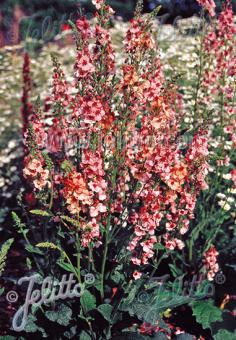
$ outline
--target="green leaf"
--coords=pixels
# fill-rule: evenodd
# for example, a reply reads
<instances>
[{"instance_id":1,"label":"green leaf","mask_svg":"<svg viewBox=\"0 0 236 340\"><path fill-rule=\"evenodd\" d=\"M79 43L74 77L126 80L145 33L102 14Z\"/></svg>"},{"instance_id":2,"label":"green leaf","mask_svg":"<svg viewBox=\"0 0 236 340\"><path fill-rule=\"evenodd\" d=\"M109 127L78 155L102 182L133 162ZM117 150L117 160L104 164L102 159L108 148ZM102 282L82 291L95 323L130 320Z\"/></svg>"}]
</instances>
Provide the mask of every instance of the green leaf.
<instances>
[{"instance_id":1,"label":"green leaf","mask_svg":"<svg viewBox=\"0 0 236 340\"><path fill-rule=\"evenodd\" d=\"M27 256L26 260L26 264L28 269L31 270L32 268L32 262L31 261Z\"/></svg>"},{"instance_id":2,"label":"green leaf","mask_svg":"<svg viewBox=\"0 0 236 340\"><path fill-rule=\"evenodd\" d=\"M39 249L31 245L26 245L25 249L29 252L32 253L38 254L39 255L43 255L43 252Z\"/></svg>"},{"instance_id":3,"label":"green leaf","mask_svg":"<svg viewBox=\"0 0 236 340\"><path fill-rule=\"evenodd\" d=\"M214 306L212 299L207 301L195 301L191 303L193 314L195 316L198 323L201 324L204 329L209 328L211 328L211 323L222 320L222 311L218 307Z\"/></svg>"},{"instance_id":4,"label":"green leaf","mask_svg":"<svg viewBox=\"0 0 236 340\"><path fill-rule=\"evenodd\" d=\"M24 331L28 333L32 333L41 332L43 338L47 338L47 334L45 333L44 329L38 326L37 326L35 322L37 321L36 317L34 315L30 314L27 319L27 321L26 325L24 329Z\"/></svg>"},{"instance_id":5,"label":"green leaf","mask_svg":"<svg viewBox=\"0 0 236 340\"><path fill-rule=\"evenodd\" d=\"M123 277L121 273L117 271L116 271L112 274L111 278L116 284L120 284L119 283L122 278Z\"/></svg>"},{"instance_id":6,"label":"green leaf","mask_svg":"<svg viewBox=\"0 0 236 340\"><path fill-rule=\"evenodd\" d=\"M96 308L96 301L95 297L87 290L84 290L84 292L82 296L81 297L80 301L82 306L85 313L87 313L91 310Z\"/></svg>"},{"instance_id":7,"label":"green leaf","mask_svg":"<svg viewBox=\"0 0 236 340\"><path fill-rule=\"evenodd\" d=\"M134 301L137 296L138 291L139 289L138 285L134 285L136 286L133 286L124 302L125 302L126 305L129 305Z\"/></svg>"},{"instance_id":8,"label":"green leaf","mask_svg":"<svg viewBox=\"0 0 236 340\"><path fill-rule=\"evenodd\" d=\"M61 304L58 309L59 310L53 311L46 311L46 313L45 314L48 319L53 322L57 322L59 324L63 326L68 326L71 320L72 314L72 309L67 306L63 304Z\"/></svg>"},{"instance_id":9,"label":"green leaf","mask_svg":"<svg viewBox=\"0 0 236 340\"><path fill-rule=\"evenodd\" d=\"M108 321L109 322L111 321L111 317L112 309L113 309L111 305L109 304L103 304L99 306L97 307L99 308L97 308L99 312L103 315L104 319Z\"/></svg>"},{"instance_id":10,"label":"green leaf","mask_svg":"<svg viewBox=\"0 0 236 340\"><path fill-rule=\"evenodd\" d=\"M155 340L168 340L167 336L163 333L156 333L153 337L149 337L146 339Z\"/></svg>"},{"instance_id":11,"label":"green leaf","mask_svg":"<svg viewBox=\"0 0 236 340\"><path fill-rule=\"evenodd\" d=\"M74 273L74 267L69 263L67 263L65 262L61 259L57 261L57 264L63 269L69 272Z\"/></svg>"},{"instance_id":12,"label":"green leaf","mask_svg":"<svg viewBox=\"0 0 236 340\"><path fill-rule=\"evenodd\" d=\"M4 288L0 288L0 296L3 294L5 289Z\"/></svg>"},{"instance_id":13,"label":"green leaf","mask_svg":"<svg viewBox=\"0 0 236 340\"><path fill-rule=\"evenodd\" d=\"M196 338L192 335L187 333L184 333L177 335L175 339L176 340L193 340Z\"/></svg>"},{"instance_id":14,"label":"green leaf","mask_svg":"<svg viewBox=\"0 0 236 340\"><path fill-rule=\"evenodd\" d=\"M88 333L84 331L82 331L80 335L79 340L91 340L90 334L89 336Z\"/></svg>"},{"instance_id":15,"label":"green leaf","mask_svg":"<svg viewBox=\"0 0 236 340\"><path fill-rule=\"evenodd\" d=\"M26 236L29 231L29 229L26 229L26 228L25 224L21 222L21 220L18 215L14 212L12 212L12 217L15 223L15 225L17 228L18 229L17 232L22 234L24 237L25 239L26 237Z\"/></svg>"},{"instance_id":16,"label":"green leaf","mask_svg":"<svg viewBox=\"0 0 236 340\"><path fill-rule=\"evenodd\" d=\"M145 340L145 337L138 333L130 332L123 332L122 335L117 336L112 339L114 340Z\"/></svg>"},{"instance_id":17,"label":"green leaf","mask_svg":"<svg viewBox=\"0 0 236 340\"><path fill-rule=\"evenodd\" d=\"M72 339L76 336L77 332L77 326L72 327L68 332L67 330L64 334L64 335L66 338L71 339Z\"/></svg>"},{"instance_id":18,"label":"green leaf","mask_svg":"<svg viewBox=\"0 0 236 340\"><path fill-rule=\"evenodd\" d=\"M215 335L214 336L214 340L231 340L236 339L236 331L233 333L232 333L228 331L223 329L221 330Z\"/></svg>"},{"instance_id":19,"label":"green leaf","mask_svg":"<svg viewBox=\"0 0 236 340\"><path fill-rule=\"evenodd\" d=\"M12 340L17 339L15 337L11 336L0 336L0 340Z\"/></svg>"},{"instance_id":20,"label":"green leaf","mask_svg":"<svg viewBox=\"0 0 236 340\"><path fill-rule=\"evenodd\" d=\"M49 216L53 216L51 214L46 211L42 210L31 210L30 213L37 215L51 217Z\"/></svg>"},{"instance_id":21,"label":"green leaf","mask_svg":"<svg viewBox=\"0 0 236 340\"><path fill-rule=\"evenodd\" d=\"M156 243L153 248L156 250L166 250L166 248L163 244L159 243Z\"/></svg>"},{"instance_id":22,"label":"green leaf","mask_svg":"<svg viewBox=\"0 0 236 340\"><path fill-rule=\"evenodd\" d=\"M0 276L1 276L4 270L6 265L6 261L7 255L12 244L14 240L13 238L8 240L2 245L0 252Z\"/></svg>"},{"instance_id":23,"label":"green leaf","mask_svg":"<svg viewBox=\"0 0 236 340\"><path fill-rule=\"evenodd\" d=\"M177 277L181 276L182 273L181 270L178 269L175 265L171 264L169 264L169 267L173 276L175 277L179 276Z\"/></svg>"},{"instance_id":24,"label":"green leaf","mask_svg":"<svg viewBox=\"0 0 236 340\"><path fill-rule=\"evenodd\" d=\"M24 331L28 333L34 333L38 331L38 327L35 322L37 320L36 317L31 314L31 315L28 316L27 322L25 326Z\"/></svg>"}]
</instances>

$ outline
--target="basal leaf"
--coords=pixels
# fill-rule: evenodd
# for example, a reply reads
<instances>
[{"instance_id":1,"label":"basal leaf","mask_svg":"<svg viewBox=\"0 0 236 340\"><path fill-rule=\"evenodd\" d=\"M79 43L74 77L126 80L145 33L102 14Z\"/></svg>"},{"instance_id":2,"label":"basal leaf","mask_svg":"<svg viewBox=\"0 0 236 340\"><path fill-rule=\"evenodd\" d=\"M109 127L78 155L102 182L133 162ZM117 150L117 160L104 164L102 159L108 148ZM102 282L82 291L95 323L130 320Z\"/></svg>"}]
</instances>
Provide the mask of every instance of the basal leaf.
<instances>
[{"instance_id":1,"label":"basal leaf","mask_svg":"<svg viewBox=\"0 0 236 340\"><path fill-rule=\"evenodd\" d=\"M103 315L104 319L108 321L109 322L110 322L112 310L112 306L109 304L103 304L99 306L98 306L97 310Z\"/></svg>"},{"instance_id":2,"label":"basal leaf","mask_svg":"<svg viewBox=\"0 0 236 340\"><path fill-rule=\"evenodd\" d=\"M70 322L72 315L72 309L67 306L63 304L61 304L57 310L53 311L46 311L46 313L45 314L48 319L53 322L57 322L59 324L63 326L68 326Z\"/></svg>"},{"instance_id":3,"label":"basal leaf","mask_svg":"<svg viewBox=\"0 0 236 340\"><path fill-rule=\"evenodd\" d=\"M40 332L42 337L45 338L47 337L47 335L42 327L39 327L36 323L37 319L34 315L30 314L27 319L27 323L26 323L24 331L27 333L33 333Z\"/></svg>"},{"instance_id":4,"label":"basal leaf","mask_svg":"<svg viewBox=\"0 0 236 340\"><path fill-rule=\"evenodd\" d=\"M221 330L215 335L214 336L214 340L232 340L236 339L236 331L233 333L230 332L226 330L223 329Z\"/></svg>"},{"instance_id":5,"label":"basal leaf","mask_svg":"<svg viewBox=\"0 0 236 340\"><path fill-rule=\"evenodd\" d=\"M95 297L87 290L84 290L84 292L82 296L81 297L80 301L82 306L85 313L87 313L91 310L96 308L96 301Z\"/></svg>"},{"instance_id":6,"label":"basal leaf","mask_svg":"<svg viewBox=\"0 0 236 340\"><path fill-rule=\"evenodd\" d=\"M176 340L193 340L196 338L192 335L187 333L182 333L178 335L177 335L175 339Z\"/></svg>"},{"instance_id":7,"label":"basal leaf","mask_svg":"<svg viewBox=\"0 0 236 340\"><path fill-rule=\"evenodd\" d=\"M214 322L223 320L222 319L222 311L218 307L214 306L212 299L207 301L195 301L191 303L193 314L195 316L198 323L201 324L204 329L209 328L211 328L211 324Z\"/></svg>"},{"instance_id":8,"label":"basal leaf","mask_svg":"<svg viewBox=\"0 0 236 340\"><path fill-rule=\"evenodd\" d=\"M89 336L87 332L83 331L82 331L79 337L79 340L91 340L91 336L90 335Z\"/></svg>"}]
</instances>

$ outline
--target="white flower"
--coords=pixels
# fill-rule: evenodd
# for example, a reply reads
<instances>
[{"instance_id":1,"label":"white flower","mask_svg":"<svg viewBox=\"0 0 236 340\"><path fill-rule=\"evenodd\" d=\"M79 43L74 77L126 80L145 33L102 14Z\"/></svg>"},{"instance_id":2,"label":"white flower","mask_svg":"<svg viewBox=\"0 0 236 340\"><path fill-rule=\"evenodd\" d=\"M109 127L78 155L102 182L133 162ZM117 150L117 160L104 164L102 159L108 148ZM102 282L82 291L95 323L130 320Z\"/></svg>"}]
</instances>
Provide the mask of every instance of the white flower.
<instances>
[{"instance_id":1,"label":"white flower","mask_svg":"<svg viewBox=\"0 0 236 340\"><path fill-rule=\"evenodd\" d=\"M225 194L221 193L218 193L216 196L221 199L222 199L226 198Z\"/></svg>"},{"instance_id":2,"label":"white flower","mask_svg":"<svg viewBox=\"0 0 236 340\"><path fill-rule=\"evenodd\" d=\"M230 204L222 200L218 202L219 206L222 208L224 209L222 210L229 211L231 208Z\"/></svg>"},{"instance_id":3,"label":"white flower","mask_svg":"<svg viewBox=\"0 0 236 340\"><path fill-rule=\"evenodd\" d=\"M232 177L230 173L228 174L223 174L223 176L222 177L227 180L230 180Z\"/></svg>"}]
</instances>

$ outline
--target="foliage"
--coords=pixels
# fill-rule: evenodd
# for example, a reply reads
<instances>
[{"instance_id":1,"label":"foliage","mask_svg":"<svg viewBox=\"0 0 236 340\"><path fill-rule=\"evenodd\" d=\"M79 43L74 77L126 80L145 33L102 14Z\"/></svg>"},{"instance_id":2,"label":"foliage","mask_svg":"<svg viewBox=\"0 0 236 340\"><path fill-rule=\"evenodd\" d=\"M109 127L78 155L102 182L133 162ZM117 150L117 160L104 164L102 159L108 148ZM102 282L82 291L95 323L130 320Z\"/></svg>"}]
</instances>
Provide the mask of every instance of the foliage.
<instances>
[{"instance_id":1,"label":"foliage","mask_svg":"<svg viewBox=\"0 0 236 340\"><path fill-rule=\"evenodd\" d=\"M1 276L5 268L6 264L7 255L14 240L12 239L10 239L6 241L2 246L0 252L0 276Z\"/></svg>"},{"instance_id":2,"label":"foliage","mask_svg":"<svg viewBox=\"0 0 236 340\"><path fill-rule=\"evenodd\" d=\"M209 300L207 301L196 301L192 303L192 306L193 314L196 318L197 322L201 324L204 329L207 328L211 328L211 325L213 322L222 320L222 311L213 304L213 301Z\"/></svg>"}]
</instances>

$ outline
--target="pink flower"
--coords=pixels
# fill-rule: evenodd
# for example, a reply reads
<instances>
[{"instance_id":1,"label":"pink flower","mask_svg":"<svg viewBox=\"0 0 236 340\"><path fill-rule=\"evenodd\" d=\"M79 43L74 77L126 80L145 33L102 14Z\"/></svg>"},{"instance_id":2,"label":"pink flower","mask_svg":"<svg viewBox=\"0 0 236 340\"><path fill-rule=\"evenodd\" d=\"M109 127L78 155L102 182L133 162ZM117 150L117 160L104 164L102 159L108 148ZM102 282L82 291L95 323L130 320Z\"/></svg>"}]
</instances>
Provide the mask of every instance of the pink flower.
<instances>
[{"instance_id":1,"label":"pink flower","mask_svg":"<svg viewBox=\"0 0 236 340\"><path fill-rule=\"evenodd\" d=\"M68 135L69 131L67 124L67 123L64 117L60 118L62 119L54 118L53 123L53 125L48 129L47 138L47 150L51 153L56 153L62 150L63 143L65 143Z\"/></svg>"},{"instance_id":2,"label":"pink flower","mask_svg":"<svg viewBox=\"0 0 236 340\"><path fill-rule=\"evenodd\" d=\"M219 270L219 267L217 261L218 252L217 252L215 247L213 246L209 248L209 249L204 255L204 265L207 271L207 276L209 281L211 281L214 279L215 275Z\"/></svg>"},{"instance_id":3,"label":"pink flower","mask_svg":"<svg viewBox=\"0 0 236 340\"><path fill-rule=\"evenodd\" d=\"M82 17L76 21L76 26L78 31L81 35L81 36L84 41L88 41L88 39L90 39L92 35L92 33L89 21L84 17Z\"/></svg>"},{"instance_id":4,"label":"pink flower","mask_svg":"<svg viewBox=\"0 0 236 340\"><path fill-rule=\"evenodd\" d=\"M75 66L75 77L78 79L84 79L87 77L91 76L91 74L95 72L95 68L92 62L91 56L89 51L88 48L84 48L84 50L83 51L79 51L77 55L77 58Z\"/></svg>"},{"instance_id":5,"label":"pink flower","mask_svg":"<svg viewBox=\"0 0 236 340\"><path fill-rule=\"evenodd\" d=\"M199 4L209 12L210 16L213 16L211 17L215 16L215 10L216 6L214 0L197 0Z\"/></svg>"},{"instance_id":6,"label":"pink flower","mask_svg":"<svg viewBox=\"0 0 236 340\"><path fill-rule=\"evenodd\" d=\"M50 189L51 185L51 184L49 180L49 170L43 168L43 165L41 160L37 159L26 158L25 163L25 167L23 170L23 174L25 178L28 178L33 181L33 183L36 189L41 190L45 187L48 186Z\"/></svg>"},{"instance_id":7,"label":"pink flower","mask_svg":"<svg viewBox=\"0 0 236 340\"><path fill-rule=\"evenodd\" d=\"M99 224L97 223L96 219L93 218L90 223L82 223L82 227L83 231L82 236L82 246L84 247L88 247L89 243L95 239L99 238L100 234ZM99 241L96 243L99 244Z\"/></svg>"},{"instance_id":8,"label":"pink flower","mask_svg":"<svg viewBox=\"0 0 236 340\"><path fill-rule=\"evenodd\" d=\"M185 247L184 243L180 239L174 238L175 239L170 239L170 237L167 233L164 238L165 238L165 245L167 249L172 250L176 249L176 248L180 250L181 250Z\"/></svg>"},{"instance_id":9,"label":"pink flower","mask_svg":"<svg viewBox=\"0 0 236 340\"><path fill-rule=\"evenodd\" d=\"M136 280L140 278L141 278L142 274L141 272L135 271L133 274L134 279Z\"/></svg>"},{"instance_id":10,"label":"pink flower","mask_svg":"<svg viewBox=\"0 0 236 340\"><path fill-rule=\"evenodd\" d=\"M92 193L88 191L86 184L82 175L74 170L72 170L66 177L64 180L64 187L62 191L62 193L65 199L66 199L67 207L71 214L76 214L80 213L83 204L84 205L91 205L92 203Z\"/></svg>"},{"instance_id":11,"label":"pink flower","mask_svg":"<svg viewBox=\"0 0 236 340\"><path fill-rule=\"evenodd\" d=\"M234 170L231 170L230 174L231 174L232 181L234 182L235 188L236 186L236 169L232 169Z\"/></svg>"},{"instance_id":12,"label":"pink flower","mask_svg":"<svg viewBox=\"0 0 236 340\"><path fill-rule=\"evenodd\" d=\"M100 214L98 213L105 213L107 210L106 206L101 203L99 203L95 206L91 206L90 209L90 216L92 217L96 217Z\"/></svg>"},{"instance_id":13,"label":"pink flower","mask_svg":"<svg viewBox=\"0 0 236 340\"><path fill-rule=\"evenodd\" d=\"M93 5L95 6L97 10L100 10L104 4L104 0L92 0Z\"/></svg>"},{"instance_id":14,"label":"pink flower","mask_svg":"<svg viewBox=\"0 0 236 340\"><path fill-rule=\"evenodd\" d=\"M140 326L139 331L141 334L148 335L152 335L156 333L160 330L160 327L158 325L158 319L156 322L156 325L152 325L150 324L145 322Z\"/></svg>"},{"instance_id":15,"label":"pink flower","mask_svg":"<svg viewBox=\"0 0 236 340\"><path fill-rule=\"evenodd\" d=\"M135 257L132 257L131 259L132 263L136 265L140 265L141 264L141 260Z\"/></svg>"}]
</instances>

